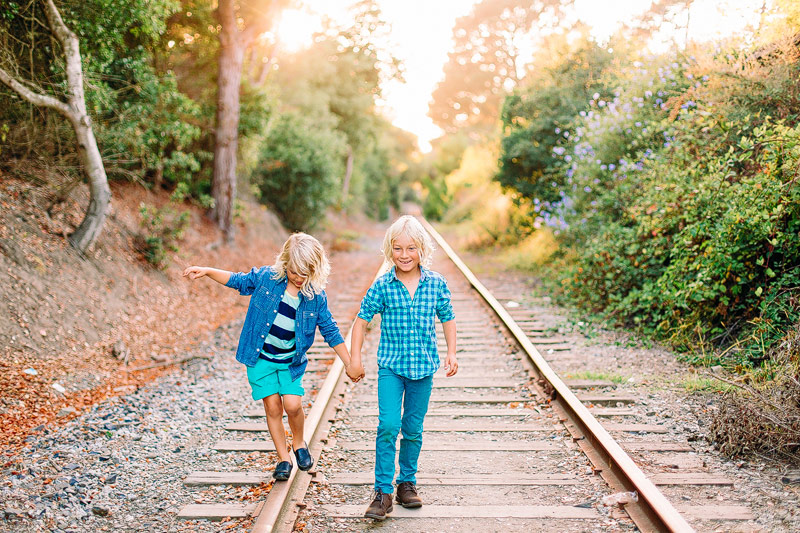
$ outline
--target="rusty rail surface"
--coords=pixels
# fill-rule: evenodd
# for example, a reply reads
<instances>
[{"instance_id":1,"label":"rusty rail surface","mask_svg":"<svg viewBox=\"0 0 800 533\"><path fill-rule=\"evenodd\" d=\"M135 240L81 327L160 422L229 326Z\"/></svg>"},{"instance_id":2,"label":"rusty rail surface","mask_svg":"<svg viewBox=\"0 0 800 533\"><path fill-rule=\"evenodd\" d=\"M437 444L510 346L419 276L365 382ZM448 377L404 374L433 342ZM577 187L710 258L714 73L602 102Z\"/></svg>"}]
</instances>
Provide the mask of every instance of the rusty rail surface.
<instances>
[{"instance_id":1,"label":"rusty rail surface","mask_svg":"<svg viewBox=\"0 0 800 533\"><path fill-rule=\"evenodd\" d=\"M442 249L470 282L475 289L498 316L526 353L539 377L551 385L555 395L554 400L582 438L578 442L607 482L619 490L634 491L638 492L638 502L626 504L625 509L640 531L678 532L690 532L694 530L603 427L552 369L516 322L491 293L478 279L438 232L425 220L420 217L421 221Z\"/></svg>"}]
</instances>

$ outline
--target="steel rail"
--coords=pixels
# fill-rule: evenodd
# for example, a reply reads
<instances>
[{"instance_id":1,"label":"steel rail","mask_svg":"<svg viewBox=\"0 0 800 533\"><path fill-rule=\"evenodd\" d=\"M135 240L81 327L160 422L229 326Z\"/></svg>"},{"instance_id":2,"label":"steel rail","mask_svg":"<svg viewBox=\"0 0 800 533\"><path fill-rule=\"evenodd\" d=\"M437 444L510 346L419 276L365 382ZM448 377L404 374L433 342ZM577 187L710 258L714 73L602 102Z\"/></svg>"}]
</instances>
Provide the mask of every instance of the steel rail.
<instances>
[{"instance_id":1,"label":"steel rail","mask_svg":"<svg viewBox=\"0 0 800 533\"><path fill-rule=\"evenodd\" d=\"M580 401L548 364L513 318L472 272L445 240L424 218L418 217L442 249L470 282L475 289L500 318L526 353L539 376L551 385L555 393L555 400L595 453L589 458L594 462L601 460L601 474L613 487L638 492L638 501L626 504L624 508L641 531L676 532L693 532L694 530Z\"/></svg>"},{"instance_id":2,"label":"steel rail","mask_svg":"<svg viewBox=\"0 0 800 533\"><path fill-rule=\"evenodd\" d=\"M299 468L293 468L288 479L284 482L274 483L257 517L251 530L254 533L272 533L280 520L287 510L287 505L291 503L293 494L300 485ZM309 452L315 441L315 437L322 425L323 415L334 397L335 391L343 381L343 374L344 366L340 358L334 355L334 360L306 418L304 428L304 440L309 446ZM352 322L344 342L350 344L354 321ZM315 459L315 464L319 459L319 455Z\"/></svg>"},{"instance_id":3,"label":"steel rail","mask_svg":"<svg viewBox=\"0 0 800 533\"><path fill-rule=\"evenodd\" d=\"M274 483L267 497L258 514L251 533L272 533L287 511L293 495L301 485L300 480L299 469L293 468L289 478L285 482ZM334 360L306 418L304 428L304 439L313 455L312 446L321 427L324 417L334 397L336 391L344 381L344 365L338 356L334 356ZM353 328L355 323L355 318L351 323L344 341L348 348L351 342ZM383 264L378 270L374 280L383 272ZM315 465L319 458L319 453L315 458Z\"/></svg>"}]
</instances>

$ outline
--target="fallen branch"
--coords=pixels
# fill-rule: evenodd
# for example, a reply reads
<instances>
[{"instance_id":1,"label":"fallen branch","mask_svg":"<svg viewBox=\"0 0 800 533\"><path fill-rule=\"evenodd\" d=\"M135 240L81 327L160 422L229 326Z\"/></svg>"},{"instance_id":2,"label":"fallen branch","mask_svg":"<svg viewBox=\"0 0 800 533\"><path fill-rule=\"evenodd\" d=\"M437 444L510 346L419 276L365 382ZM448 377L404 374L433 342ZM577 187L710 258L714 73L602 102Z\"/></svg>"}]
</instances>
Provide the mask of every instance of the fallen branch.
<instances>
[{"instance_id":1,"label":"fallen branch","mask_svg":"<svg viewBox=\"0 0 800 533\"><path fill-rule=\"evenodd\" d=\"M750 388L740 383L735 382L722 377L712 373L704 371L699 372L704 376L709 377L707 378L715 379L733 386L745 391L752 392Z\"/></svg>"},{"instance_id":2,"label":"fallen branch","mask_svg":"<svg viewBox=\"0 0 800 533\"><path fill-rule=\"evenodd\" d=\"M123 368L123 371L128 372L134 372L149 369L162 367L169 366L186 362L195 359L204 359L208 360L212 359L212 356L206 355L193 355L178 359L173 359L161 362L143 366L132 368Z\"/></svg>"}]
</instances>

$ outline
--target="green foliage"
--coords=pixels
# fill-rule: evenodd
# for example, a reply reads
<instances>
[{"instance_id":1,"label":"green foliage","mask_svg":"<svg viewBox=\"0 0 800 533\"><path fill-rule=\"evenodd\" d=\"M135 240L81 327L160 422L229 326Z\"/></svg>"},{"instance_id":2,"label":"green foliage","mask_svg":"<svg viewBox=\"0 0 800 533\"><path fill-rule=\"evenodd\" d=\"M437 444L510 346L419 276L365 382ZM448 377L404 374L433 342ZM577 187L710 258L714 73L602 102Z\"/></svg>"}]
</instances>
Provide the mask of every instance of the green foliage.
<instances>
[{"instance_id":1,"label":"green foliage","mask_svg":"<svg viewBox=\"0 0 800 533\"><path fill-rule=\"evenodd\" d=\"M525 198L536 199L546 205L562 201L566 175L557 163L569 140L570 129L581 111L587 109L591 102L600 98L608 99L611 91L601 83L601 74L610 65L612 56L603 48L586 38L570 44L562 37L555 36L547 50L549 56L557 57L558 61L548 64L543 57L529 85L506 98L501 113L503 132L497 179L502 186L513 189ZM598 98L591 99L594 92Z\"/></svg>"},{"instance_id":2,"label":"green foliage","mask_svg":"<svg viewBox=\"0 0 800 533\"><path fill-rule=\"evenodd\" d=\"M325 210L336 201L342 167L341 163L344 150L344 140L341 134L324 128L320 128L318 124L293 113L287 113L277 118L262 146L260 160L251 178L260 193L261 201L273 209L289 230L311 230L325 215Z\"/></svg>"},{"instance_id":3,"label":"green foliage","mask_svg":"<svg viewBox=\"0 0 800 533\"><path fill-rule=\"evenodd\" d=\"M171 76L158 77L146 70L139 79L137 99L120 101L116 120L100 130L105 152L124 154L124 161L110 167L111 172L120 169L129 169L142 172L158 186L164 183L174 186L179 183L192 183L193 177L201 168L201 162L208 160L211 155L206 152L191 149L202 133L200 128L192 122L198 122L200 111L199 106L178 90L176 80Z\"/></svg>"},{"instance_id":4,"label":"green foliage","mask_svg":"<svg viewBox=\"0 0 800 533\"><path fill-rule=\"evenodd\" d=\"M446 180L442 177L431 176L423 178L422 183L427 192L423 205L423 216L432 220L440 220L442 217L451 199L448 193Z\"/></svg>"},{"instance_id":5,"label":"green foliage","mask_svg":"<svg viewBox=\"0 0 800 533\"><path fill-rule=\"evenodd\" d=\"M177 243L182 239L189 222L189 211L179 211L172 205L168 204L162 207L156 207L152 205L142 203L139 210L141 218L140 224L143 230L138 239L138 246L142 254L149 263L159 269L164 270L169 265L169 252L178 252Z\"/></svg>"},{"instance_id":6,"label":"green foliage","mask_svg":"<svg viewBox=\"0 0 800 533\"><path fill-rule=\"evenodd\" d=\"M569 160L563 158L569 191L564 241L575 247L574 263L565 270L564 290L575 301L618 322L670 341L694 362L749 366L763 359L764 354L800 316L796 293L800 274L800 191L794 181L800 157L800 129L795 125L748 109L744 104L730 107L714 105L720 91L709 74L697 81L692 64L672 62L654 71L636 74L603 109L595 104L575 131ZM745 98L769 109L769 96L752 93ZM783 108L788 118L798 108L797 102Z\"/></svg>"}]
</instances>

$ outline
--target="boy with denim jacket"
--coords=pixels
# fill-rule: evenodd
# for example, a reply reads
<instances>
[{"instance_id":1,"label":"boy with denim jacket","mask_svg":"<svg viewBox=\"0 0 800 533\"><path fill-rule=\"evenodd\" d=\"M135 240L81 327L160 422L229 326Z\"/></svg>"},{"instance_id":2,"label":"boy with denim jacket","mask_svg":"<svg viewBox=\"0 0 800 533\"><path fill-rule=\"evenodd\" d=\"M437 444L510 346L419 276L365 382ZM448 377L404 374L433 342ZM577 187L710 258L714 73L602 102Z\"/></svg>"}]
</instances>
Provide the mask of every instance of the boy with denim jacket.
<instances>
[{"instance_id":1,"label":"boy with denim jacket","mask_svg":"<svg viewBox=\"0 0 800 533\"><path fill-rule=\"evenodd\" d=\"M348 376L357 383L364 374L360 364L352 365L340 331L328 308L324 289L331 269L322 245L315 238L301 232L290 236L277 256L275 265L253 268L247 273L235 273L208 267L192 266L183 271L183 276L196 279L206 276L251 298L236 352L236 360L246 365L253 399L263 401L267 418L268 428L279 458L272 476L277 480L288 480L292 469L282 417L285 410L292 433L293 447L298 469L305 471L313 467L313 460L303 439L305 417L302 405L302 378L307 365L306 353L313 342L317 326L326 341L343 361Z\"/></svg>"}]
</instances>

